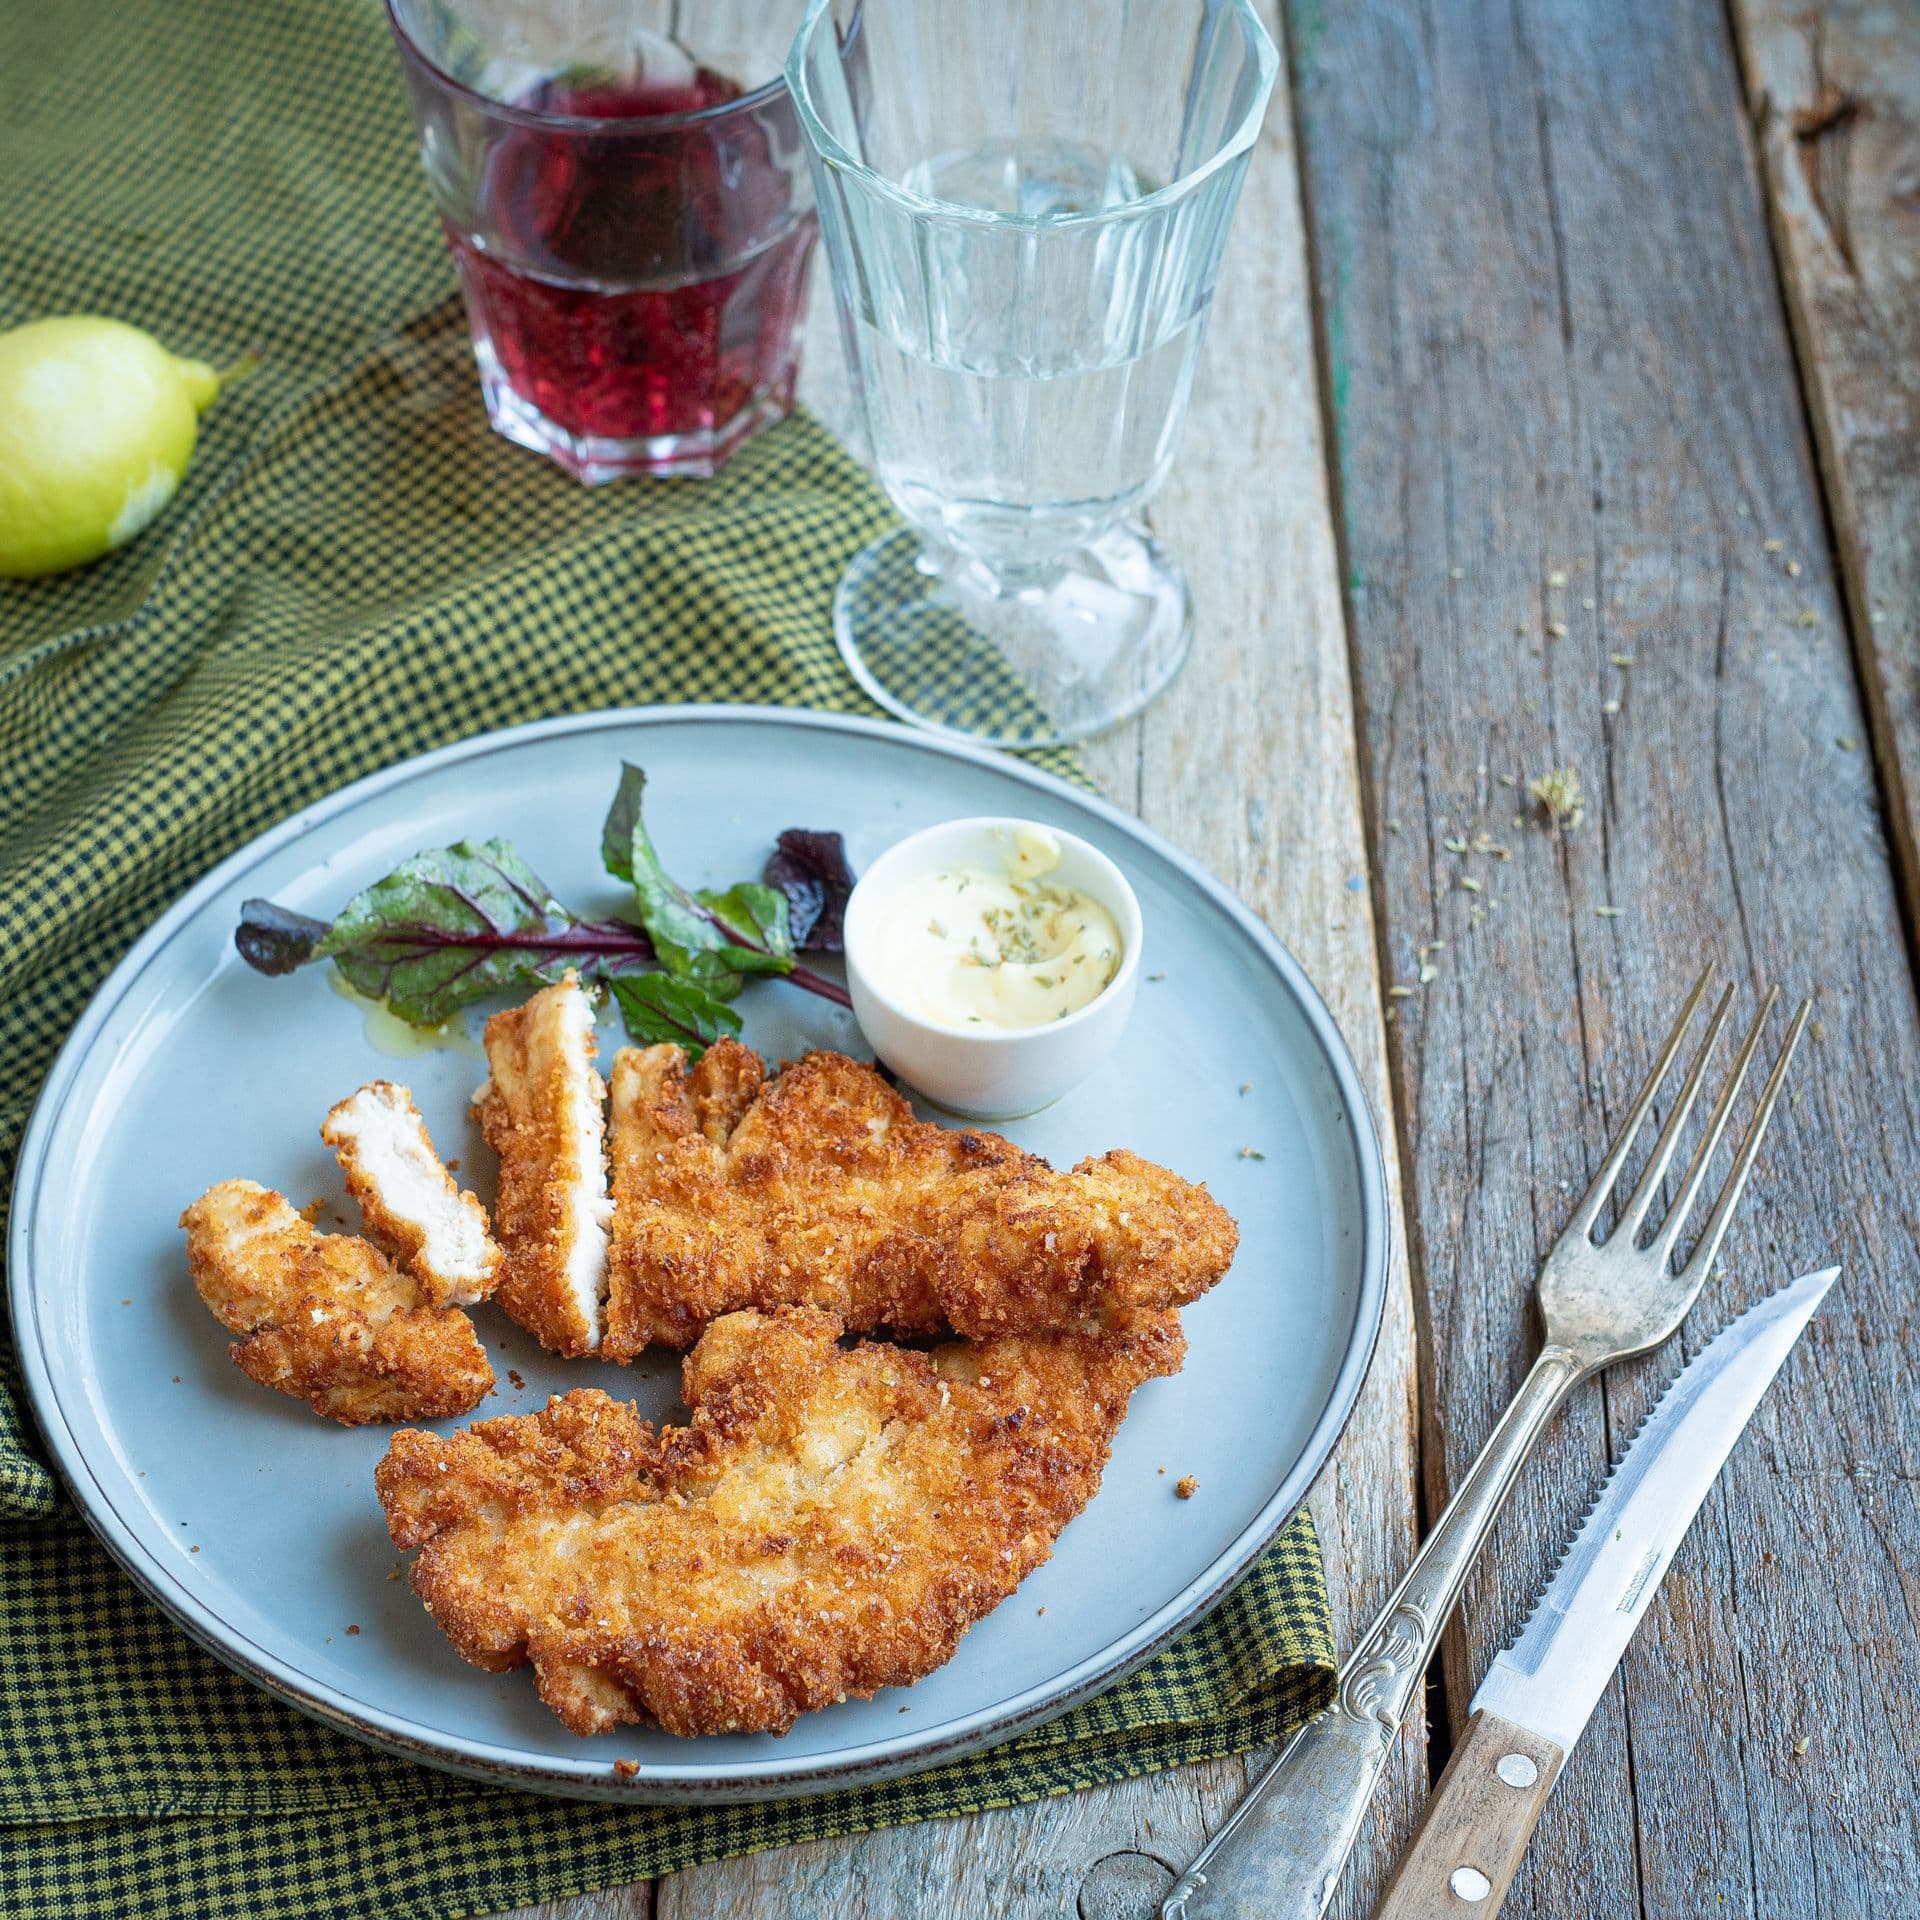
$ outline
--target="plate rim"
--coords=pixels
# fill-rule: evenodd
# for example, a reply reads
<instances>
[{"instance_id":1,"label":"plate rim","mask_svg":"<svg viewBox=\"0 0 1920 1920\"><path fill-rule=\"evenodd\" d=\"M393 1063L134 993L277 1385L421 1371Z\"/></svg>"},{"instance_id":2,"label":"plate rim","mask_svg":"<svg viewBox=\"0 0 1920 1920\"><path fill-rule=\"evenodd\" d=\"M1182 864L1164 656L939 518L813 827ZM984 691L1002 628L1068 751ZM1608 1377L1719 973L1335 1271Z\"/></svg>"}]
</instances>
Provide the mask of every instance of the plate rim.
<instances>
[{"instance_id":1,"label":"plate rim","mask_svg":"<svg viewBox=\"0 0 1920 1920\"><path fill-rule=\"evenodd\" d=\"M1381 1138L1349 1049L1318 989L1273 929L1197 861L1101 795L999 751L865 716L763 704L688 703L593 709L476 733L382 767L307 804L225 856L166 907L101 981L51 1064L21 1137L8 1232L8 1294L24 1385L53 1466L82 1517L136 1587L178 1627L232 1670L313 1719L390 1754L481 1782L575 1799L661 1804L738 1803L814 1794L901 1778L1001 1743L1112 1687L1210 1612L1300 1509L1351 1419L1377 1347L1385 1309L1391 1227ZM1247 1526L1192 1580L1152 1615L1075 1666L940 1730L906 1731L838 1760L821 1756L728 1765L646 1763L629 1779L598 1758L558 1759L488 1742L454 1739L294 1669L182 1585L125 1521L66 1418L43 1341L29 1252L32 1223L40 1210L47 1145L89 1048L128 987L208 899L322 822L441 767L573 733L701 724L761 725L855 735L986 768L1079 807L1167 862L1249 937L1295 999L1337 1087L1358 1158L1361 1246L1355 1320L1330 1393L1298 1457Z\"/></svg>"}]
</instances>

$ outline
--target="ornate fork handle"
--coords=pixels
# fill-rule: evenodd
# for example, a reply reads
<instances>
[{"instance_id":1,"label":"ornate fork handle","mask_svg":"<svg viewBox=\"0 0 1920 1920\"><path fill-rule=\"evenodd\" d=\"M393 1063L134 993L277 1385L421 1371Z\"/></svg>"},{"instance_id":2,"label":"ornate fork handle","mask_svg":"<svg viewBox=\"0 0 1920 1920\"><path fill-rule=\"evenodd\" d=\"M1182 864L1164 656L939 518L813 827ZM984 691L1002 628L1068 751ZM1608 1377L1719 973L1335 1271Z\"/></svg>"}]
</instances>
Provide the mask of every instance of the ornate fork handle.
<instances>
[{"instance_id":1,"label":"ornate fork handle","mask_svg":"<svg viewBox=\"0 0 1920 1920\"><path fill-rule=\"evenodd\" d=\"M1162 1920L1317 1920L1324 1913L1451 1609L1529 1451L1589 1365L1566 1346L1548 1345L1542 1352L1395 1592L1340 1674L1335 1700L1300 1729L1173 1888L1161 1907Z\"/></svg>"}]
</instances>

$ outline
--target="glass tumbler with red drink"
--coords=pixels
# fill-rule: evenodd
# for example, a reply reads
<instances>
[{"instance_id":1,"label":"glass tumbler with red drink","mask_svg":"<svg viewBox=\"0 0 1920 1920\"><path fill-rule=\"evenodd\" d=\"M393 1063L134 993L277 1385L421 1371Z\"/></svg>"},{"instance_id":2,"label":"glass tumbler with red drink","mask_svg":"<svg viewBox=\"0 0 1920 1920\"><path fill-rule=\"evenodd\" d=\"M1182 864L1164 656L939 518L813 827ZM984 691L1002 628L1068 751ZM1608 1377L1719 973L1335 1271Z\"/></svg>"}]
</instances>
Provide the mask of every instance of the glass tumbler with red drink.
<instances>
[{"instance_id":1,"label":"glass tumbler with red drink","mask_svg":"<svg viewBox=\"0 0 1920 1920\"><path fill-rule=\"evenodd\" d=\"M459 272L489 415L496 430L592 483L627 475L710 475L759 427L785 416L792 404L807 273L817 227L804 145L780 67L803 5L716 0L387 0L420 133L424 169Z\"/></svg>"}]
</instances>

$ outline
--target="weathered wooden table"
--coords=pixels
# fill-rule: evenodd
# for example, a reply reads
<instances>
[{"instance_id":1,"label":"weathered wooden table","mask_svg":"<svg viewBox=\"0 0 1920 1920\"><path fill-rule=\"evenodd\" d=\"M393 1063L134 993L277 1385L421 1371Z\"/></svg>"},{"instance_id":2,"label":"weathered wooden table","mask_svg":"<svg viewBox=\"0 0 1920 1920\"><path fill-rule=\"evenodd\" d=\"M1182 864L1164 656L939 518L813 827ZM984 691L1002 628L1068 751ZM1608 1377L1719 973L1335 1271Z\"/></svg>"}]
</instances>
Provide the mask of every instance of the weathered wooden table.
<instances>
[{"instance_id":1,"label":"weathered wooden table","mask_svg":"<svg viewBox=\"0 0 1920 1920\"><path fill-rule=\"evenodd\" d=\"M1532 1274L1703 955L1716 954L1749 996L1772 980L1819 996L1812 1041L1715 1284L1676 1347L1583 1390L1534 1464L1450 1632L1423 1738L1409 1733L1336 1910L1366 1914L1490 1655L1516 1628L1563 1535L1665 1378L1739 1304L1836 1257L1845 1275L1713 1494L1553 1799L1506 1910L1523 1918L1920 1913L1920 1407L1919 1403L1920 1030L1909 941L1920 869L1920 0L1289 0L1287 70L1247 183L1183 451L1151 517L1194 578L1198 641L1183 679L1147 716L1086 755L1106 791L1195 853L1269 918L1322 987L1353 1048L1386 1139L1398 1241L1384 1332L1360 1409L1314 1497L1343 1644L1380 1599L1532 1354ZM1252 1764L1233 1761L999 1813L761 1855L535 1911L549 1920L884 1920L913 1915L1139 1920L1243 1789ZM1556 837L1524 794L1528 776L1575 767L1589 799L1581 825ZM821 304L812 355L813 403L844 421L837 347Z\"/></svg>"}]
</instances>

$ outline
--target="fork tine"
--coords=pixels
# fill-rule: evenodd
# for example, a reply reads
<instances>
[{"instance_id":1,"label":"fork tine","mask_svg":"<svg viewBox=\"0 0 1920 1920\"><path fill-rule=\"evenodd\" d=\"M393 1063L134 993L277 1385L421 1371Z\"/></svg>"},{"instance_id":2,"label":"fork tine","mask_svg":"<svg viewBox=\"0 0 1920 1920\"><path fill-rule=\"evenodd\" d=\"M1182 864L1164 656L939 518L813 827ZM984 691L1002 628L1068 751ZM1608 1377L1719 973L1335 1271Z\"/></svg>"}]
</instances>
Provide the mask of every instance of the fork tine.
<instances>
[{"instance_id":1,"label":"fork tine","mask_svg":"<svg viewBox=\"0 0 1920 1920\"><path fill-rule=\"evenodd\" d=\"M1696 1286L1704 1279L1718 1253L1772 1115L1811 1010L1810 998L1799 1003L1781 1052L1765 1084L1752 1119L1736 1153L1733 1168L1681 1278Z\"/></svg>"},{"instance_id":2,"label":"fork tine","mask_svg":"<svg viewBox=\"0 0 1920 1920\"><path fill-rule=\"evenodd\" d=\"M1767 1021L1780 996L1778 987L1769 989L1742 1042L1730 1076L1691 1159L1679 1191L1650 1248L1664 1269L1681 1235L1727 1125L1752 1060L1758 1048Z\"/></svg>"},{"instance_id":3,"label":"fork tine","mask_svg":"<svg viewBox=\"0 0 1920 1920\"><path fill-rule=\"evenodd\" d=\"M1767 992L1742 1042L1729 1079L1713 1109L1705 1131L1691 1159L1677 1195L1651 1246L1656 1258L1664 1268L1682 1232L1721 1139L1770 1014L1780 995L1777 986Z\"/></svg>"},{"instance_id":4,"label":"fork tine","mask_svg":"<svg viewBox=\"0 0 1920 1920\"><path fill-rule=\"evenodd\" d=\"M1660 1053L1620 1129L1611 1144L1592 1183L1576 1209L1562 1238L1589 1236L1664 1079L1669 1072L1714 971L1714 963L1710 960L1699 975Z\"/></svg>"},{"instance_id":5,"label":"fork tine","mask_svg":"<svg viewBox=\"0 0 1920 1920\"><path fill-rule=\"evenodd\" d=\"M1706 1071L1728 1019L1734 990L1730 983L1720 996L1704 1038L1677 1099L1659 1135L1653 1155L1613 1231L1614 1235L1626 1234L1625 1245L1633 1245L1660 1188L1678 1146L1680 1135L1692 1112L1706 1077Z\"/></svg>"}]
</instances>

